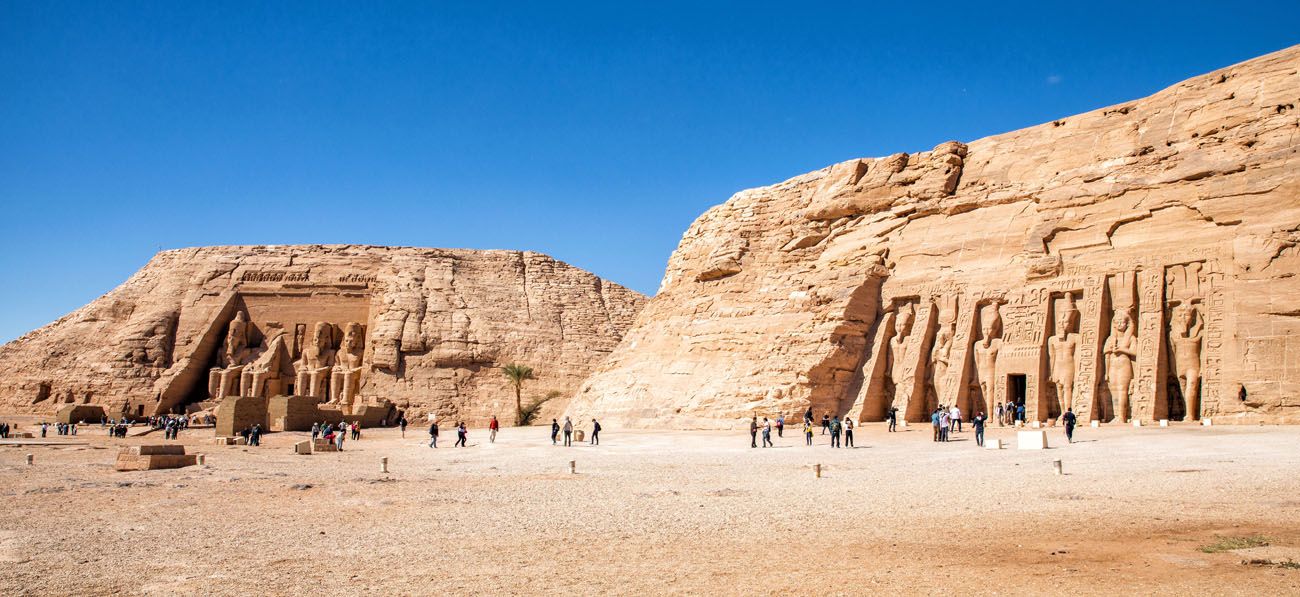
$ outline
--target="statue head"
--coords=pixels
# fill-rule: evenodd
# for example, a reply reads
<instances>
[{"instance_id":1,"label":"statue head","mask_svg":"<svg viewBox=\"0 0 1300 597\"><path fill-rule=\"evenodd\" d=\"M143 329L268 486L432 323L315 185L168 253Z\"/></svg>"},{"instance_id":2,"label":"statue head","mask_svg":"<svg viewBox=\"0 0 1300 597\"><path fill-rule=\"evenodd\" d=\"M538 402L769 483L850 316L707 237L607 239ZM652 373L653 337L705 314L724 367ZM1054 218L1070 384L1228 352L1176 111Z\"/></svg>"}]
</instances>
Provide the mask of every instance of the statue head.
<instances>
[{"instance_id":1,"label":"statue head","mask_svg":"<svg viewBox=\"0 0 1300 597\"><path fill-rule=\"evenodd\" d=\"M356 322L350 322L345 325L343 340L341 344L341 349L347 352L355 352L362 347L362 332L361 325Z\"/></svg>"},{"instance_id":2,"label":"statue head","mask_svg":"<svg viewBox=\"0 0 1300 597\"><path fill-rule=\"evenodd\" d=\"M900 307L897 314L895 322L895 331L897 335L904 336L910 333L913 321L914 315L910 306L904 307Z\"/></svg>"},{"instance_id":3,"label":"statue head","mask_svg":"<svg viewBox=\"0 0 1300 597\"><path fill-rule=\"evenodd\" d=\"M981 317L981 327L982 337L986 344L997 335L1000 330L1001 321L1000 316L1000 311L997 304L995 303L990 306L988 317Z\"/></svg>"},{"instance_id":4,"label":"statue head","mask_svg":"<svg viewBox=\"0 0 1300 597\"><path fill-rule=\"evenodd\" d=\"M332 328L329 323L319 322L315 326L312 341L312 345L317 348L328 348L332 342Z\"/></svg>"},{"instance_id":5,"label":"statue head","mask_svg":"<svg viewBox=\"0 0 1300 597\"><path fill-rule=\"evenodd\" d=\"M1057 324L1056 331L1062 337L1066 336L1072 329L1073 325L1077 318L1078 312L1074 304L1072 297L1070 296L1065 307L1061 309L1057 316Z\"/></svg>"},{"instance_id":6,"label":"statue head","mask_svg":"<svg viewBox=\"0 0 1300 597\"><path fill-rule=\"evenodd\" d=\"M1190 304L1184 303L1176 306L1171 315L1171 327L1179 333L1184 333L1191 329L1195 314L1194 308Z\"/></svg>"},{"instance_id":7,"label":"statue head","mask_svg":"<svg viewBox=\"0 0 1300 597\"><path fill-rule=\"evenodd\" d=\"M1128 331L1131 326L1131 316L1127 310L1116 310L1112 322L1112 329L1117 333L1121 335Z\"/></svg>"}]
</instances>

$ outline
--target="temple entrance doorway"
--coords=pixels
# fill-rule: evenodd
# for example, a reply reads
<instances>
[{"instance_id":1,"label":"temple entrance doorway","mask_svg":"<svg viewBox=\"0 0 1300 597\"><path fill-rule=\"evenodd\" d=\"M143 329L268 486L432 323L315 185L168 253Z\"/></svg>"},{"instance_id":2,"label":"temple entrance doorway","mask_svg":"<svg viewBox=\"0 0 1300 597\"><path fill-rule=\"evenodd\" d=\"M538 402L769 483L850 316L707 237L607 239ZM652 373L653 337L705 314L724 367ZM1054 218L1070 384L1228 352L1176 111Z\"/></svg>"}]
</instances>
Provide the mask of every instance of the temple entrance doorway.
<instances>
[{"instance_id":1,"label":"temple entrance doorway","mask_svg":"<svg viewBox=\"0 0 1300 597\"><path fill-rule=\"evenodd\" d=\"M1167 404L1166 417L1168 420L1181 421L1187 418L1186 403L1178 379L1170 377L1167 382Z\"/></svg>"},{"instance_id":2,"label":"temple entrance doorway","mask_svg":"<svg viewBox=\"0 0 1300 597\"><path fill-rule=\"evenodd\" d=\"M1007 385L1008 399L1018 407L1025 405L1027 396L1027 376L1022 374L1009 374L1007 380Z\"/></svg>"}]
</instances>

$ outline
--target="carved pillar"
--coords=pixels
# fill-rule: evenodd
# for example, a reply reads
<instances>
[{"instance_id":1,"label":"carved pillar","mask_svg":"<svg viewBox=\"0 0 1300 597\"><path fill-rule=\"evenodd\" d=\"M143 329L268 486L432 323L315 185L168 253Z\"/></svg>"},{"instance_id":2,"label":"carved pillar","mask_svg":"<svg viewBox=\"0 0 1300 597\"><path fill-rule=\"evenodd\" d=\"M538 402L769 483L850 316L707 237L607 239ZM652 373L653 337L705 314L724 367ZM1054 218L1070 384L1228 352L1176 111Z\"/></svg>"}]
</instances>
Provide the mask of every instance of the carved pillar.
<instances>
[{"instance_id":1,"label":"carved pillar","mask_svg":"<svg viewBox=\"0 0 1300 597\"><path fill-rule=\"evenodd\" d=\"M1083 290L1083 301L1079 306L1081 313L1079 325L1080 341L1078 349L1078 370L1074 392L1073 403L1065 406L1073 409L1078 420L1085 421L1090 420L1093 408L1096 403L1096 391L1102 377L1101 357L1102 329L1106 305L1103 295L1105 276L1089 276L1085 282L1086 286Z\"/></svg>"},{"instance_id":2,"label":"carved pillar","mask_svg":"<svg viewBox=\"0 0 1300 597\"><path fill-rule=\"evenodd\" d=\"M882 421L889 402L885 386L888 344L893 335L895 312L891 311L882 314L878 323L868 335L869 353L863 364L860 374L863 380L853 404L845 416L861 422L872 421Z\"/></svg>"},{"instance_id":3,"label":"carved pillar","mask_svg":"<svg viewBox=\"0 0 1300 597\"><path fill-rule=\"evenodd\" d=\"M937 309L932 302L927 301L918 305L914 328L907 340L907 347L902 364L903 368L901 372L893 372L895 381L895 405L908 421L917 422L928 420L925 387L927 376L927 367L934 333L937 326ZM899 364L896 360L893 364L896 368Z\"/></svg>"},{"instance_id":4,"label":"carved pillar","mask_svg":"<svg viewBox=\"0 0 1300 597\"><path fill-rule=\"evenodd\" d=\"M945 393L939 396L940 402L947 405L956 404L962 409L963 415L973 416L975 410L986 410L971 400L970 389L970 381L973 369L972 348L977 336L975 312L977 308L977 301L972 297L958 297L952 301L958 311L954 341L950 356L948 378L945 384Z\"/></svg>"},{"instance_id":5,"label":"carved pillar","mask_svg":"<svg viewBox=\"0 0 1300 597\"><path fill-rule=\"evenodd\" d=\"M1162 269L1138 271L1137 276L1139 289L1138 342L1139 347L1136 365L1136 387L1133 393L1131 417L1137 419L1157 420L1167 417L1167 401L1165 365L1164 332L1166 327L1164 304L1165 283Z\"/></svg>"},{"instance_id":6,"label":"carved pillar","mask_svg":"<svg viewBox=\"0 0 1300 597\"><path fill-rule=\"evenodd\" d=\"M1224 412L1224 401L1236 401L1236 393L1224 387L1222 369L1226 350L1224 333L1228 299L1223 281L1223 274L1217 271L1217 263L1211 262L1207 266L1208 295L1203 310L1206 322L1204 335L1201 414L1202 418L1214 416Z\"/></svg>"}]
</instances>

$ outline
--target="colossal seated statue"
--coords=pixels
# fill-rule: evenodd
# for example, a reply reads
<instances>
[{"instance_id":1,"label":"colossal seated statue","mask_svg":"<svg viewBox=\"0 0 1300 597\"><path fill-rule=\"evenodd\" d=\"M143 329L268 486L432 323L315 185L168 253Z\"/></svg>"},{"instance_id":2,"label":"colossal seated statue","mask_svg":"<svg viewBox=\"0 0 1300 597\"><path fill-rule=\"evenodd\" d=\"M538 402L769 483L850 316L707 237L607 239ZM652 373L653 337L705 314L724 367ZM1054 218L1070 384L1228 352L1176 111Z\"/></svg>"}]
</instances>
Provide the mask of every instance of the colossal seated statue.
<instances>
[{"instance_id":1,"label":"colossal seated statue","mask_svg":"<svg viewBox=\"0 0 1300 597\"><path fill-rule=\"evenodd\" d=\"M310 342L303 348L301 358L295 365L296 375L295 394L323 399L328 398L327 387L335 358L335 351L332 346L332 326L324 322L318 322L315 326Z\"/></svg>"},{"instance_id":2,"label":"colossal seated statue","mask_svg":"<svg viewBox=\"0 0 1300 597\"><path fill-rule=\"evenodd\" d=\"M267 386L269 381L277 381L280 377L281 361L284 350L284 329L274 327L270 333L270 337L260 355L243 369L241 376L241 382L240 395L245 396L260 397L267 396Z\"/></svg>"},{"instance_id":3,"label":"colossal seated statue","mask_svg":"<svg viewBox=\"0 0 1300 597\"><path fill-rule=\"evenodd\" d=\"M364 341L362 328L360 324L355 322L348 322L344 328L344 337L336 356L335 364L331 376L331 402L352 405L359 391L362 362L364 351Z\"/></svg>"},{"instance_id":4,"label":"colossal seated statue","mask_svg":"<svg viewBox=\"0 0 1300 597\"><path fill-rule=\"evenodd\" d=\"M210 370L209 379L209 398L216 400L233 395L237 392L241 374L249 356L248 342L248 322L244 312L238 311L229 325L219 360L219 366Z\"/></svg>"}]
</instances>

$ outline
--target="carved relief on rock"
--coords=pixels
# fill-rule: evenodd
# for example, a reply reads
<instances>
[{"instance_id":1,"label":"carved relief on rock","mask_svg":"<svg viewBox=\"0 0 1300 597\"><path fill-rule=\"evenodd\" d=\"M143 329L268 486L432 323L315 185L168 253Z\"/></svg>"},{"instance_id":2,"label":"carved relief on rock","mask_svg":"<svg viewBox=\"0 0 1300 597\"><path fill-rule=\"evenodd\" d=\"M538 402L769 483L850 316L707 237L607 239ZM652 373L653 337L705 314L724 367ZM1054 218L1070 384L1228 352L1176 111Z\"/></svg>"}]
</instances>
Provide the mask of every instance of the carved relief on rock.
<instances>
[{"instance_id":1,"label":"carved relief on rock","mask_svg":"<svg viewBox=\"0 0 1300 597\"><path fill-rule=\"evenodd\" d=\"M1134 377L1134 361L1138 355L1138 344L1132 317L1127 309L1121 309L1114 312L1111 323L1111 331L1103 346L1103 354L1105 359L1107 387L1115 404L1113 422L1126 422L1130 415L1131 390Z\"/></svg>"},{"instance_id":2,"label":"carved relief on rock","mask_svg":"<svg viewBox=\"0 0 1300 597\"><path fill-rule=\"evenodd\" d=\"M905 366L908 346L914 322L914 308L909 302L899 306L893 320L893 335L889 342L889 350L887 354L886 370L894 388L894 394L896 399L910 384L908 379L912 372Z\"/></svg>"},{"instance_id":3,"label":"carved relief on rock","mask_svg":"<svg viewBox=\"0 0 1300 597\"><path fill-rule=\"evenodd\" d=\"M1080 341L1079 334L1074 332L1079 319L1079 314L1073 294L1066 293L1064 304L1057 314L1055 331L1047 342L1050 378L1056 391L1056 399L1055 412L1058 416L1073 405L1074 388L1077 369L1077 355ZM1040 412L1039 419L1044 418Z\"/></svg>"},{"instance_id":4,"label":"carved relief on rock","mask_svg":"<svg viewBox=\"0 0 1300 597\"><path fill-rule=\"evenodd\" d=\"M998 302L994 301L983 308L980 314L980 323L981 337L974 346L974 357L979 390L983 400L985 413L996 413L996 405L1001 402L996 392L997 368L997 355L1002 346L1001 332L1002 323Z\"/></svg>"},{"instance_id":5,"label":"carved relief on rock","mask_svg":"<svg viewBox=\"0 0 1300 597\"><path fill-rule=\"evenodd\" d=\"M386 276L384 290L379 297L371 338L372 350L371 364L374 368L395 371L399 368L402 353L420 352L426 348L421 330L426 309L426 300L423 290L423 275L405 271L398 271Z\"/></svg>"},{"instance_id":6,"label":"carved relief on rock","mask_svg":"<svg viewBox=\"0 0 1300 597\"><path fill-rule=\"evenodd\" d=\"M1203 318L1196 304L1184 303L1172 306L1168 338L1171 355L1172 375L1177 381L1186 405L1186 418L1196 420L1201 417L1200 388L1202 348Z\"/></svg>"},{"instance_id":7,"label":"carved relief on rock","mask_svg":"<svg viewBox=\"0 0 1300 597\"><path fill-rule=\"evenodd\" d=\"M930 357L930 365L931 383L934 393L931 404L941 403L951 398L951 386L953 382L950 375L950 371L952 367L953 347L956 334L957 314L957 297L953 295L943 299L941 308L938 315L939 327L936 333Z\"/></svg>"}]
</instances>

